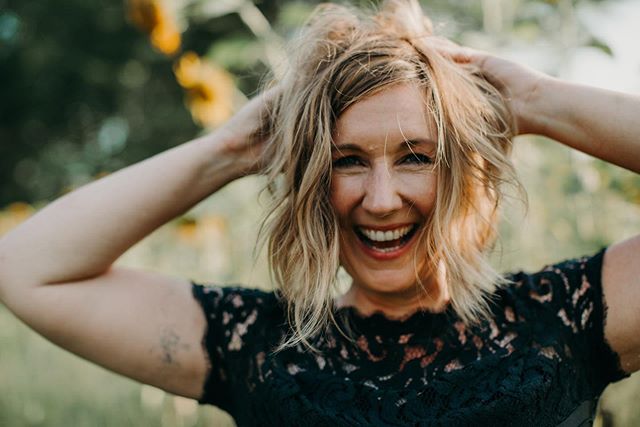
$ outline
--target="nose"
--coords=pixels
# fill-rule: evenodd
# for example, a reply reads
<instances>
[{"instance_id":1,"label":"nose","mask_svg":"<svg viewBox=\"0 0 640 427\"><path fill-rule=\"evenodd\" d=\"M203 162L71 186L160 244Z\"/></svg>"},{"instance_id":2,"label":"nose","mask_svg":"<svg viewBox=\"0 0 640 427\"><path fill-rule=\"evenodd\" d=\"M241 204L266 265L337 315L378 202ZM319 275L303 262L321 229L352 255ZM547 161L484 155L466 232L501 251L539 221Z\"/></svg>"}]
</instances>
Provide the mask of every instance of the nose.
<instances>
[{"instance_id":1,"label":"nose","mask_svg":"<svg viewBox=\"0 0 640 427\"><path fill-rule=\"evenodd\" d=\"M385 217L400 209L403 203L398 183L393 174L386 165L375 165L369 172L367 178L364 182L364 197L362 201L362 207L371 214L377 217Z\"/></svg>"}]
</instances>

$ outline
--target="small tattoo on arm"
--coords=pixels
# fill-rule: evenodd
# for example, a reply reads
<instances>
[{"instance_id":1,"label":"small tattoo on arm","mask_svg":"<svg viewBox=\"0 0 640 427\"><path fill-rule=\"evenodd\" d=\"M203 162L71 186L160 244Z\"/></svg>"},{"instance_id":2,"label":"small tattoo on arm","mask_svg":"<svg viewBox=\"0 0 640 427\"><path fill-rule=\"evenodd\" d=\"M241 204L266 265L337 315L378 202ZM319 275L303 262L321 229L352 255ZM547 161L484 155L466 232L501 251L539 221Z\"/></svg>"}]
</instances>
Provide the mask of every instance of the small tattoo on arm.
<instances>
[{"instance_id":1,"label":"small tattoo on arm","mask_svg":"<svg viewBox=\"0 0 640 427\"><path fill-rule=\"evenodd\" d=\"M161 353L161 358L164 363L169 365L174 363L177 350L180 346L180 336L176 332L171 329L165 329L162 334L160 339Z\"/></svg>"}]
</instances>

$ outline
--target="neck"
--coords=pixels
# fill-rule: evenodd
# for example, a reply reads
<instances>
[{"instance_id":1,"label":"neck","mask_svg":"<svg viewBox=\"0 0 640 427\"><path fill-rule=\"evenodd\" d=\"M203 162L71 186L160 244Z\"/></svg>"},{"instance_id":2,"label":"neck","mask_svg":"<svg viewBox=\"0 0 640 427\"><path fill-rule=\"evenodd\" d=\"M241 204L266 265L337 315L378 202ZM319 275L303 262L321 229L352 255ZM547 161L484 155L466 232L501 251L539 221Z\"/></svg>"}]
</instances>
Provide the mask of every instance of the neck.
<instances>
[{"instance_id":1,"label":"neck","mask_svg":"<svg viewBox=\"0 0 640 427\"><path fill-rule=\"evenodd\" d=\"M450 297L444 274L438 274L437 276L425 281L422 287L417 284L404 292L388 293L378 292L353 284L349 290L337 300L337 307L343 307L348 306L353 307L363 314L368 316L376 312L381 312L391 318L403 318L417 311L443 312L450 303Z\"/></svg>"}]
</instances>

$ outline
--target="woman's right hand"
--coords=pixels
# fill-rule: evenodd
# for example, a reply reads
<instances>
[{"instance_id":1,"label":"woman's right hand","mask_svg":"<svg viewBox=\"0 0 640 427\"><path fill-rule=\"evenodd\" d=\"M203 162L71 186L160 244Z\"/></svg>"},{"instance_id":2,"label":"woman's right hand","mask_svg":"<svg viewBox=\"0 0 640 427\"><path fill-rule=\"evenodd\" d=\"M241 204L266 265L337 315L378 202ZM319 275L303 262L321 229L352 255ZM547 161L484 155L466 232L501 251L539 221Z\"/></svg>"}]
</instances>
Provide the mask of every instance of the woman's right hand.
<instances>
[{"instance_id":1,"label":"woman's right hand","mask_svg":"<svg viewBox=\"0 0 640 427\"><path fill-rule=\"evenodd\" d=\"M276 87L258 94L243 106L235 115L213 134L217 136L224 152L236 159L240 164L244 176L262 171L269 162L266 146L268 138L266 131L270 126L269 121L270 113L278 93L278 88Z\"/></svg>"}]
</instances>

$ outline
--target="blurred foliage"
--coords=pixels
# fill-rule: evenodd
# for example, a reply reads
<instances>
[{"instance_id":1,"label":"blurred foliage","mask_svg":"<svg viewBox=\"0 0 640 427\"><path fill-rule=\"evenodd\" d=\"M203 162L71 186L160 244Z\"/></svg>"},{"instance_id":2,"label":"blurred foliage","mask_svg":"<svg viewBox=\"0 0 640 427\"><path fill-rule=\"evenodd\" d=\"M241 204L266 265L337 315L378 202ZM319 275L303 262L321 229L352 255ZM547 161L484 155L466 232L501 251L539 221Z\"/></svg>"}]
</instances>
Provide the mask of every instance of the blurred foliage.
<instances>
[{"instance_id":1,"label":"blurred foliage","mask_svg":"<svg viewBox=\"0 0 640 427\"><path fill-rule=\"evenodd\" d=\"M318 1L263 0L255 3L245 0L185 0L69 1L43 0L36 2L0 0L0 207L0 235L14 227L49 200L81 184L165 150L223 122L242 101L256 92L266 71L284 65L282 41L295 32ZM638 232L640 228L640 177L535 136L517 139L514 160L529 194L529 210L526 216L521 199L508 200L494 261L501 270L538 269L544 264L587 253ZM176 426L233 425L231 420L212 407L196 408L195 403L119 378L52 346L22 325L0 306L0 378L7 391L0 398L0 425L17 426L97 425ZM262 181L254 177L234 182L183 217L173 221L130 250L118 263L203 281L232 282L269 287L268 272L264 257L254 261L253 250L260 207L257 201ZM613 0L431 0L423 2L439 33L465 44L496 51L514 48L527 52L539 45L551 46L544 71L555 74L575 49L585 47L613 55L613 50L580 19L579 8ZM602 398L602 411L596 424L629 426L640 425L640 410L633 404L640 394L638 375L609 387ZM365 7L377 1L359 0Z\"/></svg>"},{"instance_id":2,"label":"blurred foliage","mask_svg":"<svg viewBox=\"0 0 640 427\"><path fill-rule=\"evenodd\" d=\"M19 200L29 202L52 198L66 189L86 182L101 171L113 171L190 138L197 131L182 103L182 94L171 73L171 63L153 50L145 37L126 22L123 6L118 2L100 0L95 2L46 0L34 2L0 0L0 33L3 37L0 43L0 163L0 205ZM13 24L13 31L6 30L7 21Z\"/></svg>"}]
</instances>

